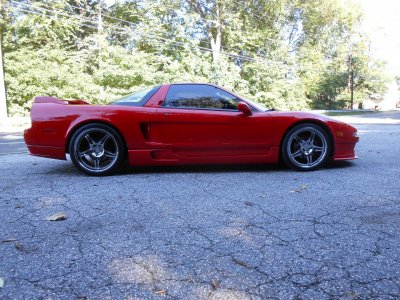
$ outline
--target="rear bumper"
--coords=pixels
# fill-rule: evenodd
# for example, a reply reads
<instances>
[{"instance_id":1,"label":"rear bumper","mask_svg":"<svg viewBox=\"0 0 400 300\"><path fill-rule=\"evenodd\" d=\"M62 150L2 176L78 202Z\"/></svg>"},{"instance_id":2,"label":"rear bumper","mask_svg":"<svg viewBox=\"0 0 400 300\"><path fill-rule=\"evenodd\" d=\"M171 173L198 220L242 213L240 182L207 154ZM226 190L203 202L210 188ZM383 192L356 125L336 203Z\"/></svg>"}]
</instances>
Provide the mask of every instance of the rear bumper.
<instances>
[{"instance_id":1,"label":"rear bumper","mask_svg":"<svg viewBox=\"0 0 400 300\"><path fill-rule=\"evenodd\" d=\"M37 145L37 139L35 134L34 131L29 128L24 131L24 139L29 151L31 155L49 158L64 160L66 160L65 148L63 147L59 147L45 146Z\"/></svg>"},{"instance_id":2,"label":"rear bumper","mask_svg":"<svg viewBox=\"0 0 400 300\"><path fill-rule=\"evenodd\" d=\"M31 145L27 145L28 148L31 155L49 158L64 160L66 160L66 158L65 149L61 147L51 147L45 146Z\"/></svg>"},{"instance_id":3,"label":"rear bumper","mask_svg":"<svg viewBox=\"0 0 400 300\"><path fill-rule=\"evenodd\" d=\"M35 144L37 142L37 138L32 129L33 128L29 128L24 130L24 139L26 144L28 145Z\"/></svg>"}]
</instances>

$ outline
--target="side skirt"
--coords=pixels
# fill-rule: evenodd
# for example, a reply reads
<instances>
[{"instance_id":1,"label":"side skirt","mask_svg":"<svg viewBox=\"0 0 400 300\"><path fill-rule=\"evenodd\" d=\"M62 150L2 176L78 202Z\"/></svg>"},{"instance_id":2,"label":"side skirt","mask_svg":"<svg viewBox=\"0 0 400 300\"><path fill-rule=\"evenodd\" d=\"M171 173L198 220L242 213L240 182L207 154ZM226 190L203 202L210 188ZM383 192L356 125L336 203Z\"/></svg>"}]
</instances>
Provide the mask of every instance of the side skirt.
<instances>
[{"instance_id":1,"label":"side skirt","mask_svg":"<svg viewBox=\"0 0 400 300\"><path fill-rule=\"evenodd\" d=\"M141 166L186 165L211 164L247 164L264 163L266 164L279 163L279 147L272 147L268 155L245 155L225 156L221 155L204 157L188 157L178 156L168 149L157 149L135 150L128 150L129 161L129 165L134 166Z\"/></svg>"}]
</instances>

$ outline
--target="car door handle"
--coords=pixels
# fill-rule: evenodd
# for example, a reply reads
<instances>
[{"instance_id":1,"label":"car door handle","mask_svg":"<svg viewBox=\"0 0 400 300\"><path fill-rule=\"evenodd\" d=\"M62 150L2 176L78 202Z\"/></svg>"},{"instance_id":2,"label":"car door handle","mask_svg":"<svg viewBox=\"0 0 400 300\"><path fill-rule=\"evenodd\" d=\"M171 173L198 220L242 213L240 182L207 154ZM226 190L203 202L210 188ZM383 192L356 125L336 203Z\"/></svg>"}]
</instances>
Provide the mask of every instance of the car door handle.
<instances>
[{"instance_id":1,"label":"car door handle","mask_svg":"<svg viewBox=\"0 0 400 300\"><path fill-rule=\"evenodd\" d=\"M170 114L168 113L164 113L165 116L168 116Z\"/></svg>"}]
</instances>

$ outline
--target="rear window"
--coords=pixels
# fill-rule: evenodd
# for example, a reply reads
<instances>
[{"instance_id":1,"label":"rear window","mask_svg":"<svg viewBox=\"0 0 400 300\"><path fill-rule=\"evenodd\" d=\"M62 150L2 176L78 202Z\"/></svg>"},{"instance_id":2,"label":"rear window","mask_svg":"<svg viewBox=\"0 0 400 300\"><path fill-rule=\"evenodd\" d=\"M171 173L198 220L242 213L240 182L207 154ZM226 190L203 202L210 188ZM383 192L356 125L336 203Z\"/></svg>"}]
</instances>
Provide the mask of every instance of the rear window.
<instances>
[{"instance_id":1,"label":"rear window","mask_svg":"<svg viewBox=\"0 0 400 300\"><path fill-rule=\"evenodd\" d=\"M143 89L127 95L110 103L110 104L114 105L118 105L139 106L143 106L157 91L160 87L161 86L155 86L157 87Z\"/></svg>"}]
</instances>

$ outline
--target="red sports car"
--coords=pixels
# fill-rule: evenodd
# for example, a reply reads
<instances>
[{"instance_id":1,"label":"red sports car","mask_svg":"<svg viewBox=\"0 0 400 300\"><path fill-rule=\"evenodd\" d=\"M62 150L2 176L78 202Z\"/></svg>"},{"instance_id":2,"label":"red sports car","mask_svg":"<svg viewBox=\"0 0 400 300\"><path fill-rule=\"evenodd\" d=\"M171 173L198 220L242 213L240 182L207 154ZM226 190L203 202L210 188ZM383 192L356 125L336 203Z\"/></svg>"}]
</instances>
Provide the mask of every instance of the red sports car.
<instances>
[{"instance_id":1,"label":"red sports car","mask_svg":"<svg viewBox=\"0 0 400 300\"><path fill-rule=\"evenodd\" d=\"M322 166L329 160L348 160L356 158L354 146L358 142L357 129L347 124L319 115L302 112L282 112L269 110L220 87L209 84L189 84L166 84L143 90L126 96L107 105L93 105L81 100L62 100L50 97L36 97L31 112L32 126L25 131L25 141L32 155L66 160L66 153L78 169L89 175L106 175L115 171L126 161L131 165L225 164L250 163L277 163L281 158L289 167L299 170L313 170Z\"/></svg>"}]
</instances>

